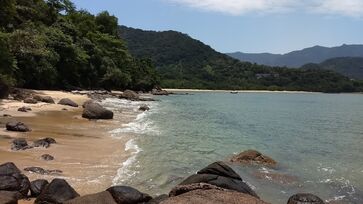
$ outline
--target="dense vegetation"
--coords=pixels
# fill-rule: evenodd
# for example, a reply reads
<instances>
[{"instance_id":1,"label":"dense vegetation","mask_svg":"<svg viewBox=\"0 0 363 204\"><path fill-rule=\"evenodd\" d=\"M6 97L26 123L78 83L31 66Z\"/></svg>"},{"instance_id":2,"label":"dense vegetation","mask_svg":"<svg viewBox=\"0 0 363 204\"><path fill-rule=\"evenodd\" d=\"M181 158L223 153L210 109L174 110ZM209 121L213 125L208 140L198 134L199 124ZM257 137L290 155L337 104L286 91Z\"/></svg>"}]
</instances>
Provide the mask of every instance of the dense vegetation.
<instances>
[{"instance_id":1,"label":"dense vegetation","mask_svg":"<svg viewBox=\"0 0 363 204\"><path fill-rule=\"evenodd\" d=\"M0 0L0 84L6 83L20 87L40 89L47 88L89 88L122 89L149 90L158 83L158 76L150 60L133 58L128 52L122 40L118 38L117 33L118 19L107 12L102 12L95 16L83 10L77 10L69 0Z\"/></svg>"},{"instance_id":2,"label":"dense vegetation","mask_svg":"<svg viewBox=\"0 0 363 204\"><path fill-rule=\"evenodd\" d=\"M266 53L254 54L237 52L233 53L226 54L241 61L245 61L264 65L273 66L285 66L294 68L298 68L308 63L320 63L324 61L332 58L343 57L363 57L363 45L341 45L343 46L334 47L328 48L330 47L316 46L312 47L301 50L295 51L281 55L282 54L274 54Z\"/></svg>"},{"instance_id":3,"label":"dense vegetation","mask_svg":"<svg viewBox=\"0 0 363 204\"><path fill-rule=\"evenodd\" d=\"M327 60L319 64L310 63L303 66L302 68L307 69L307 68L312 69L320 69L331 70L336 72L353 79L359 80L363 80L363 57L338 57L340 58L335 58Z\"/></svg>"},{"instance_id":4,"label":"dense vegetation","mask_svg":"<svg viewBox=\"0 0 363 204\"><path fill-rule=\"evenodd\" d=\"M196 88L219 89L248 89L289 90L314 91L335 92L345 92L362 91L363 84L359 81L353 81L341 75L331 71L315 69L294 69L275 67L271 67L238 61L226 55L217 52L210 47L197 40L192 39L188 35L172 31L161 32L147 31L129 28L122 26L119 29L119 35L126 41L128 49L134 56L141 57L151 58L156 65L161 77L161 83L163 87L176 88Z\"/></svg>"}]
</instances>

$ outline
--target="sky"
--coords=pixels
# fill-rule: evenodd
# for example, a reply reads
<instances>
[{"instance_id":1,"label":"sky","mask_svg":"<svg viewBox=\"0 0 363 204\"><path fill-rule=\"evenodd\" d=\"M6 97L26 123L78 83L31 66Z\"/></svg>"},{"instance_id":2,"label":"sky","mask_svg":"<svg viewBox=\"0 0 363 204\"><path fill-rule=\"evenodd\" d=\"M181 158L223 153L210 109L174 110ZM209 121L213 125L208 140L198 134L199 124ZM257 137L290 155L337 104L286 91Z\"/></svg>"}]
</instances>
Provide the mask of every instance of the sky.
<instances>
[{"instance_id":1,"label":"sky","mask_svg":"<svg viewBox=\"0 0 363 204\"><path fill-rule=\"evenodd\" d=\"M158 31L173 30L184 33L209 45L219 52L233 52L238 51L250 53L258 53L267 52L280 54L317 45L332 47L344 44L363 44L363 0L101 0L73 0L78 9L84 9L94 14L106 10L120 19L118 24L141 29Z\"/></svg>"}]
</instances>

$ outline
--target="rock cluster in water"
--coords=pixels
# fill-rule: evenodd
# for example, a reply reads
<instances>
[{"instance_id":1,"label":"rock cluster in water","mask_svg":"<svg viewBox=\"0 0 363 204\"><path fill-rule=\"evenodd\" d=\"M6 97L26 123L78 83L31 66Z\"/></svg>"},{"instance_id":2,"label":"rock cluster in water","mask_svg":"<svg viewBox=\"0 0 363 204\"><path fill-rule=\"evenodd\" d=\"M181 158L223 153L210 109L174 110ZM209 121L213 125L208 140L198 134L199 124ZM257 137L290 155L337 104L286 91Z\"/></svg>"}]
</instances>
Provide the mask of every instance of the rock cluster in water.
<instances>
[{"instance_id":1,"label":"rock cluster in water","mask_svg":"<svg viewBox=\"0 0 363 204\"><path fill-rule=\"evenodd\" d=\"M168 195L162 195L154 197L128 186L113 186L101 192L89 195L81 196L65 180L56 178L49 183L45 178L31 181L11 162L0 165L0 203L18 203L18 200L26 198L36 198L34 204L96 204L100 203L105 204L136 204L140 203L153 204L194 204L205 203L222 204L226 203L235 204L269 204L260 199L258 195L251 189L235 171L223 162L217 162L213 163L187 178L178 185L173 188ZM325 204L320 198L311 194L297 194L290 197L287 204ZM37 166L32 169L39 169Z\"/></svg>"}]
</instances>

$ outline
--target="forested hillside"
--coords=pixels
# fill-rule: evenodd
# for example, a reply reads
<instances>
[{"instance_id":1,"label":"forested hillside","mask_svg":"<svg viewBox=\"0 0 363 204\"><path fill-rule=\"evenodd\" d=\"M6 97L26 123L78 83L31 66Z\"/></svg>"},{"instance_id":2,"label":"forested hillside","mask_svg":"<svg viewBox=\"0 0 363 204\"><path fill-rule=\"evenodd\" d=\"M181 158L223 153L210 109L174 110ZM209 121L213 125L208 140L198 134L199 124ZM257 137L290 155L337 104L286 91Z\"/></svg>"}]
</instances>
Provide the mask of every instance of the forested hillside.
<instances>
[{"instance_id":1,"label":"forested hillside","mask_svg":"<svg viewBox=\"0 0 363 204\"><path fill-rule=\"evenodd\" d=\"M151 58L156 65L161 77L161 83L163 87L174 88L196 88L219 89L248 89L289 90L311 91L340 92L362 91L362 83L358 81L353 81L341 75L331 71L326 70L308 69L292 69L275 67L271 67L244 62L232 58L224 54L217 52L210 47L197 40L193 39L185 34L173 31L158 32L152 31L146 31L120 26L119 31L120 37L125 40L129 50L135 57L142 57Z\"/></svg>"},{"instance_id":2,"label":"forested hillside","mask_svg":"<svg viewBox=\"0 0 363 204\"><path fill-rule=\"evenodd\" d=\"M102 12L95 16L84 10L76 10L72 2L67 0L0 0L0 77L1 81L14 86L39 89L89 88L123 89L128 88L139 90L150 90L158 81L158 76L150 60L135 58L130 55L122 40L118 39L117 32L118 19L107 12Z\"/></svg>"},{"instance_id":3,"label":"forested hillside","mask_svg":"<svg viewBox=\"0 0 363 204\"><path fill-rule=\"evenodd\" d=\"M302 68L319 69L332 70L350 78L359 80L363 80L363 57L341 57L339 58L335 58L327 60L319 64L310 63L303 66Z\"/></svg>"}]
</instances>

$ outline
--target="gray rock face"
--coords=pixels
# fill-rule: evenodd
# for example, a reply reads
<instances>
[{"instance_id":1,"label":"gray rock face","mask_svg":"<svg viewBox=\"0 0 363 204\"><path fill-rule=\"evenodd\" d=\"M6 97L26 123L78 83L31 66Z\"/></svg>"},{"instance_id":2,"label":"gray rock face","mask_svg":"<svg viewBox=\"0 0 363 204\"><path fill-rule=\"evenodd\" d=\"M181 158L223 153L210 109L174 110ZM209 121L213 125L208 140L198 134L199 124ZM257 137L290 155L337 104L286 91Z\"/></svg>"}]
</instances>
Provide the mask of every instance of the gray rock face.
<instances>
[{"instance_id":1,"label":"gray rock face","mask_svg":"<svg viewBox=\"0 0 363 204\"><path fill-rule=\"evenodd\" d=\"M38 101L36 99L32 98L26 98L26 100L25 98L23 102L25 103L32 104L36 104Z\"/></svg>"},{"instance_id":2,"label":"gray rock face","mask_svg":"<svg viewBox=\"0 0 363 204\"><path fill-rule=\"evenodd\" d=\"M114 199L118 204L134 204L147 202L153 198L147 194L141 192L131 187L125 186L116 186L108 189L106 190L109 192L110 192Z\"/></svg>"},{"instance_id":3,"label":"gray rock face","mask_svg":"<svg viewBox=\"0 0 363 204\"><path fill-rule=\"evenodd\" d=\"M20 170L16 167L14 163L9 163L11 162L0 165L0 191L11 191L18 192L24 197L26 197L28 193L30 187L30 183L28 178L25 175L21 174Z\"/></svg>"},{"instance_id":4,"label":"gray rock face","mask_svg":"<svg viewBox=\"0 0 363 204\"><path fill-rule=\"evenodd\" d=\"M34 142L33 146L36 147L40 147L49 148L51 144L56 144L56 143L55 139L51 138L42 138L44 139L40 139L35 141Z\"/></svg>"},{"instance_id":5,"label":"gray rock face","mask_svg":"<svg viewBox=\"0 0 363 204\"><path fill-rule=\"evenodd\" d=\"M61 99L58 103L58 104L63 105L74 107L78 107L78 104L71 100L67 98L65 98Z\"/></svg>"},{"instance_id":6,"label":"gray rock face","mask_svg":"<svg viewBox=\"0 0 363 204\"><path fill-rule=\"evenodd\" d=\"M12 145L11 149L16 151L20 150L24 150L32 148L32 147L28 145L27 141L23 138L17 138L19 139L15 139L12 141Z\"/></svg>"},{"instance_id":7,"label":"gray rock face","mask_svg":"<svg viewBox=\"0 0 363 204\"><path fill-rule=\"evenodd\" d=\"M300 194L296 194L290 197L287 203L288 204L325 204L323 200L315 195L311 194L302 193Z\"/></svg>"},{"instance_id":8,"label":"gray rock face","mask_svg":"<svg viewBox=\"0 0 363 204\"><path fill-rule=\"evenodd\" d=\"M158 89L152 89L152 92L150 92L154 95L169 95L169 94L166 90Z\"/></svg>"},{"instance_id":9,"label":"gray rock face","mask_svg":"<svg viewBox=\"0 0 363 204\"><path fill-rule=\"evenodd\" d=\"M47 180L43 179L39 179L34 181L33 180L30 184L30 189L32 198L33 197L38 197L45 188L49 183Z\"/></svg>"},{"instance_id":10,"label":"gray rock face","mask_svg":"<svg viewBox=\"0 0 363 204\"><path fill-rule=\"evenodd\" d=\"M54 179L50 184L46 186L46 187L37 198L35 201L35 204L61 204L65 202L73 199L77 197L79 197L79 195L65 180L61 179Z\"/></svg>"},{"instance_id":11,"label":"gray rock face","mask_svg":"<svg viewBox=\"0 0 363 204\"><path fill-rule=\"evenodd\" d=\"M64 204L93 204L91 203L98 204L117 204L113 197L112 196L108 191L105 191L98 193L84 196L80 197L64 202Z\"/></svg>"},{"instance_id":12,"label":"gray rock face","mask_svg":"<svg viewBox=\"0 0 363 204\"><path fill-rule=\"evenodd\" d=\"M42 102L46 103L53 104L55 103L52 97L50 96L44 96L36 95L32 97L34 98L34 99L40 102Z\"/></svg>"},{"instance_id":13,"label":"gray rock face","mask_svg":"<svg viewBox=\"0 0 363 204\"><path fill-rule=\"evenodd\" d=\"M129 90L125 90L120 97L125 99L132 100L139 100L139 94L136 93L136 92Z\"/></svg>"},{"instance_id":14,"label":"gray rock face","mask_svg":"<svg viewBox=\"0 0 363 204\"><path fill-rule=\"evenodd\" d=\"M6 129L9 131L23 132L27 132L31 131L30 128L23 123L21 122L8 122L6 125Z\"/></svg>"},{"instance_id":15,"label":"gray rock face","mask_svg":"<svg viewBox=\"0 0 363 204\"><path fill-rule=\"evenodd\" d=\"M82 116L83 118L92 119L113 119L113 112L107 109L102 107L100 104L96 103L89 103L85 105Z\"/></svg>"}]
</instances>

